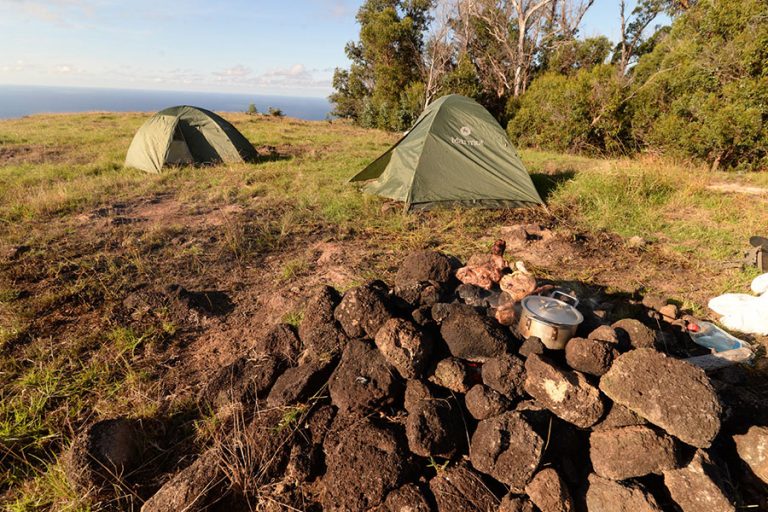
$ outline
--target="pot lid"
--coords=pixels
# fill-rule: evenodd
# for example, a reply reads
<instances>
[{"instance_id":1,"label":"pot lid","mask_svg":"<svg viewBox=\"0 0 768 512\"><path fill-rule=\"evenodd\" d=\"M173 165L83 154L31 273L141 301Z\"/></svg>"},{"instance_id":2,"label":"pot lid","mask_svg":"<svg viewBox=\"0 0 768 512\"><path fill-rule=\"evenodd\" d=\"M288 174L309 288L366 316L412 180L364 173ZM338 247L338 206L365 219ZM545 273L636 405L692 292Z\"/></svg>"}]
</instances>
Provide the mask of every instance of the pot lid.
<instances>
[{"instance_id":1,"label":"pot lid","mask_svg":"<svg viewBox=\"0 0 768 512\"><path fill-rule=\"evenodd\" d=\"M573 306L555 298L543 296L527 296L522 301L522 307L537 319L552 324L556 324L566 326L578 326L583 320L583 315Z\"/></svg>"}]
</instances>

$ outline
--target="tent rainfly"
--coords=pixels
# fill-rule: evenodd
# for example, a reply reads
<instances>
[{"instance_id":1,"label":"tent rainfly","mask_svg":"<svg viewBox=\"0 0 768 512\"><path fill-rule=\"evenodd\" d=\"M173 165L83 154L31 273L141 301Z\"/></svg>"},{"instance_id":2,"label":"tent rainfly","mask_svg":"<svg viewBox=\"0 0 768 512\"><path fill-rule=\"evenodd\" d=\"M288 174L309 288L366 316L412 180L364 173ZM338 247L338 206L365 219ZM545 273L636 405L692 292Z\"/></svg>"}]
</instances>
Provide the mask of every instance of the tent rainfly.
<instances>
[{"instance_id":1,"label":"tent rainfly","mask_svg":"<svg viewBox=\"0 0 768 512\"><path fill-rule=\"evenodd\" d=\"M143 124L136 133L130 146L125 161L125 166L139 169L152 173L160 173L163 167L169 165L198 164L251 161L256 159L257 152L246 138L231 124L213 112L193 106L176 106L158 112Z\"/></svg>"},{"instance_id":2,"label":"tent rainfly","mask_svg":"<svg viewBox=\"0 0 768 512\"><path fill-rule=\"evenodd\" d=\"M406 210L430 208L441 205L459 205L490 208L519 207L543 203L529 175L503 129L488 111L472 99L458 95L448 95L437 100L427 107L410 131L390 149L349 181L371 181L362 188L366 192L404 202Z\"/></svg>"}]
</instances>

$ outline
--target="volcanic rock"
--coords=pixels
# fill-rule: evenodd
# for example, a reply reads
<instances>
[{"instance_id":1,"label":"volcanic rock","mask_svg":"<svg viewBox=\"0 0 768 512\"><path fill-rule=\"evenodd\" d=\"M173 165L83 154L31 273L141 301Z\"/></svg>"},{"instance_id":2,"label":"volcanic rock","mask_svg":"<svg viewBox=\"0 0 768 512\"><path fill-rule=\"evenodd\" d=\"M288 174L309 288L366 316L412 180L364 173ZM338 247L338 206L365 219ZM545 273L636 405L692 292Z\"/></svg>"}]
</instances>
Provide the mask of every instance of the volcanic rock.
<instances>
[{"instance_id":1,"label":"volcanic rock","mask_svg":"<svg viewBox=\"0 0 768 512\"><path fill-rule=\"evenodd\" d=\"M217 449L209 449L190 465L175 475L171 480L166 483L149 499L141 506L141 512L157 512L178 511L201 512L208 509L211 504L221 496L225 479L220 464L221 455Z\"/></svg>"},{"instance_id":2,"label":"volcanic rock","mask_svg":"<svg viewBox=\"0 0 768 512\"><path fill-rule=\"evenodd\" d=\"M328 384L332 403L338 407L342 412L363 412L391 405L397 401L402 391L402 384L397 377L394 369L386 360L379 350L364 340L350 340L345 348L340 362Z\"/></svg>"},{"instance_id":3,"label":"volcanic rock","mask_svg":"<svg viewBox=\"0 0 768 512\"><path fill-rule=\"evenodd\" d=\"M456 288L455 293L457 297L459 297L464 304L474 307L480 307L487 308L494 297L500 296L499 291L488 290L472 284L461 284Z\"/></svg>"},{"instance_id":4,"label":"volcanic rock","mask_svg":"<svg viewBox=\"0 0 768 512\"><path fill-rule=\"evenodd\" d=\"M397 318L392 318L385 323L376 335L375 340L376 345L384 357L399 373L403 378L412 379L420 377L432 352L432 339L427 335L421 332L411 323L405 320Z\"/></svg>"},{"instance_id":5,"label":"volcanic rock","mask_svg":"<svg viewBox=\"0 0 768 512\"><path fill-rule=\"evenodd\" d=\"M586 496L586 504L589 512L663 512L654 497L639 485L625 484L602 478L592 473L589 477L589 485Z\"/></svg>"},{"instance_id":6,"label":"volcanic rock","mask_svg":"<svg viewBox=\"0 0 768 512\"><path fill-rule=\"evenodd\" d=\"M673 438L663 433L659 433L646 426L630 426L615 429L592 432L590 436L590 457L594 471L601 477L619 480L642 476L653 473L660 474L665 470L674 469L677 465L677 456L675 442Z\"/></svg>"},{"instance_id":7,"label":"volcanic rock","mask_svg":"<svg viewBox=\"0 0 768 512\"><path fill-rule=\"evenodd\" d=\"M409 413L413 412L420 403L424 400L430 400L435 398L428 386L423 381L413 379L415 380L408 380L406 384L404 399L404 409Z\"/></svg>"},{"instance_id":8,"label":"volcanic rock","mask_svg":"<svg viewBox=\"0 0 768 512\"><path fill-rule=\"evenodd\" d=\"M722 489L722 481L719 470L711 461L705 452L698 450L691 462L684 468L664 472L664 482L669 491L672 498L684 512L734 512L735 508Z\"/></svg>"},{"instance_id":9,"label":"volcanic rock","mask_svg":"<svg viewBox=\"0 0 768 512\"><path fill-rule=\"evenodd\" d=\"M669 322L673 322L679 318L679 309L677 305L673 304L667 304L659 309L659 312L663 319Z\"/></svg>"},{"instance_id":10,"label":"volcanic rock","mask_svg":"<svg viewBox=\"0 0 768 512\"><path fill-rule=\"evenodd\" d=\"M310 352L317 356L333 356L341 352L348 339L334 317L334 311L341 300L339 293L332 287L324 286L308 301L304 311L303 319L299 328L299 335L301 340Z\"/></svg>"},{"instance_id":11,"label":"volcanic rock","mask_svg":"<svg viewBox=\"0 0 768 512\"><path fill-rule=\"evenodd\" d=\"M511 400L515 400L522 396L524 392L525 372L525 362L518 357L510 354L504 354L495 358L488 360L482 367L481 373L483 382L485 385Z\"/></svg>"},{"instance_id":12,"label":"volcanic rock","mask_svg":"<svg viewBox=\"0 0 768 512\"><path fill-rule=\"evenodd\" d=\"M326 510L366 510L380 504L389 492L399 487L406 477L408 465L404 443L400 435L391 426L374 424L370 419L362 419L349 424L349 420L336 418L333 429L338 433L330 443L327 437L325 444L325 451L327 470L322 479L323 489L321 500Z\"/></svg>"},{"instance_id":13,"label":"volcanic rock","mask_svg":"<svg viewBox=\"0 0 768 512\"><path fill-rule=\"evenodd\" d=\"M599 390L589 383L582 373L562 370L547 360L537 355L531 355L525 362L526 373L525 390L538 401L557 416L564 420L582 428L587 428L595 424L602 416L604 412L604 404L600 396Z\"/></svg>"},{"instance_id":14,"label":"volcanic rock","mask_svg":"<svg viewBox=\"0 0 768 512\"><path fill-rule=\"evenodd\" d=\"M431 306L422 306L412 311L411 316L412 320L418 325L423 327L428 325L433 322L431 315Z\"/></svg>"},{"instance_id":15,"label":"volcanic rock","mask_svg":"<svg viewBox=\"0 0 768 512\"><path fill-rule=\"evenodd\" d=\"M470 459L475 468L510 486L513 492L521 491L530 480L542 459L543 440L518 412L508 412L501 415L481 421L472 436L470 446Z\"/></svg>"},{"instance_id":16,"label":"volcanic rock","mask_svg":"<svg viewBox=\"0 0 768 512\"><path fill-rule=\"evenodd\" d=\"M451 258L439 252L435 251L424 250L411 253L401 263L394 281L396 287L406 287L414 283L426 281L435 281L439 283L447 283L453 278L453 268Z\"/></svg>"},{"instance_id":17,"label":"volcanic rock","mask_svg":"<svg viewBox=\"0 0 768 512\"><path fill-rule=\"evenodd\" d=\"M634 349L643 348L655 348L657 339L656 333L641 322L634 319L623 319L612 324L612 328L616 331L620 346L626 348L630 347Z\"/></svg>"},{"instance_id":18,"label":"volcanic rock","mask_svg":"<svg viewBox=\"0 0 768 512\"><path fill-rule=\"evenodd\" d=\"M295 364L302 349L301 341L292 326L287 324L277 324L264 336L255 342L252 351L256 354L274 355L283 358L291 364Z\"/></svg>"},{"instance_id":19,"label":"volcanic rock","mask_svg":"<svg viewBox=\"0 0 768 512\"><path fill-rule=\"evenodd\" d=\"M717 395L704 371L685 362L671 358L652 349L637 349L624 354L617 358L608 372L601 378L600 389L615 402L625 406L647 420L687 443L702 448L708 447L720 429L720 417L722 409Z\"/></svg>"},{"instance_id":20,"label":"volcanic rock","mask_svg":"<svg viewBox=\"0 0 768 512\"><path fill-rule=\"evenodd\" d=\"M753 426L743 435L737 435L733 436L739 457L748 465L754 474L768 485L768 427L762 426Z\"/></svg>"},{"instance_id":21,"label":"volcanic rock","mask_svg":"<svg viewBox=\"0 0 768 512\"><path fill-rule=\"evenodd\" d=\"M625 484L597 476L593 473L589 477L589 487L587 491L587 511L592 512L662 512L661 508L651 494L638 484Z\"/></svg>"},{"instance_id":22,"label":"volcanic rock","mask_svg":"<svg viewBox=\"0 0 768 512\"><path fill-rule=\"evenodd\" d=\"M588 336L588 339L601 341L611 343L615 345L619 345L619 339L616 331L613 327L606 325L602 325L593 330Z\"/></svg>"},{"instance_id":23,"label":"volcanic rock","mask_svg":"<svg viewBox=\"0 0 768 512\"><path fill-rule=\"evenodd\" d=\"M424 493L416 484L406 484L399 488L392 491L387 495L381 512L431 512L432 509L424 495Z\"/></svg>"},{"instance_id":24,"label":"volcanic rock","mask_svg":"<svg viewBox=\"0 0 768 512\"><path fill-rule=\"evenodd\" d=\"M434 322L440 324L447 318L450 313L457 305L450 303L436 303L431 307L430 311L430 315Z\"/></svg>"},{"instance_id":25,"label":"volcanic rock","mask_svg":"<svg viewBox=\"0 0 768 512\"><path fill-rule=\"evenodd\" d=\"M441 302L446 296L442 286L437 281L424 281L411 284L405 287L395 287L396 295L411 307L416 307L425 306L430 307L435 304Z\"/></svg>"},{"instance_id":26,"label":"volcanic rock","mask_svg":"<svg viewBox=\"0 0 768 512\"><path fill-rule=\"evenodd\" d=\"M609 402L608 408L608 412L601 421L592 427L592 431L608 430L628 426L643 425L647 425L647 421L633 412L629 409L622 405L614 402Z\"/></svg>"},{"instance_id":27,"label":"volcanic rock","mask_svg":"<svg viewBox=\"0 0 768 512\"><path fill-rule=\"evenodd\" d=\"M477 312L471 308L452 308L448 316L442 323L440 332L452 355L462 359L479 362L484 362L491 358L498 356L504 353L510 340L508 334L492 319Z\"/></svg>"},{"instance_id":28,"label":"volcanic rock","mask_svg":"<svg viewBox=\"0 0 768 512\"><path fill-rule=\"evenodd\" d=\"M521 345L518 351L522 357L527 358L533 354L542 355L546 352L545 348L546 348L542 342L538 337L533 336L526 339Z\"/></svg>"},{"instance_id":29,"label":"volcanic rock","mask_svg":"<svg viewBox=\"0 0 768 512\"><path fill-rule=\"evenodd\" d=\"M306 401L321 389L326 383L335 365L335 361L311 360L299 366L287 369L275 382L267 398L267 402L270 407L283 406Z\"/></svg>"},{"instance_id":30,"label":"volcanic rock","mask_svg":"<svg viewBox=\"0 0 768 512\"><path fill-rule=\"evenodd\" d=\"M367 337L373 339L378 331L394 314L387 296L388 291L385 285L378 280L365 285L348 290L344 295L341 301L334 311L334 316L349 337L354 338Z\"/></svg>"},{"instance_id":31,"label":"volcanic rock","mask_svg":"<svg viewBox=\"0 0 768 512\"><path fill-rule=\"evenodd\" d=\"M220 369L214 377L207 384L202 391L200 397L200 403L206 407L218 409L229 403L249 403L257 399L265 398L273 385L286 365L286 360L279 356L263 354L253 357L240 357L232 363Z\"/></svg>"},{"instance_id":32,"label":"volcanic rock","mask_svg":"<svg viewBox=\"0 0 768 512\"><path fill-rule=\"evenodd\" d=\"M465 404L468 411L476 420L483 420L500 414L509 408L509 401L501 394L481 384L477 384L468 391L465 396Z\"/></svg>"},{"instance_id":33,"label":"volcanic rock","mask_svg":"<svg viewBox=\"0 0 768 512\"><path fill-rule=\"evenodd\" d=\"M451 400L426 399L421 401L410 410L406 422L406 434L410 451L418 455L425 457L437 456L445 458L452 458L460 446L465 446L463 434L463 424L460 411L457 404Z\"/></svg>"},{"instance_id":34,"label":"volcanic rock","mask_svg":"<svg viewBox=\"0 0 768 512\"><path fill-rule=\"evenodd\" d=\"M498 512L534 512L534 508L531 502L524 497L513 494L507 494L501 501Z\"/></svg>"},{"instance_id":35,"label":"volcanic rock","mask_svg":"<svg viewBox=\"0 0 768 512\"><path fill-rule=\"evenodd\" d=\"M481 476L464 464L460 464L437 472L436 476L430 480L429 485L437 505L437 512L456 512L475 511L490 512L497 509L498 501L484 483Z\"/></svg>"},{"instance_id":36,"label":"volcanic rock","mask_svg":"<svg viewBox=\"0 0 768 512\"><path fill-rule=\"evenodd\" d=\"M96 422L76 437L64 458L65 472L73 488L84 494L94 491L98 493L105 486L111 483L119 482L123 475L130 473L140 464L141 460L143 442L140 425L137 421L124 418L117 418Z\"/></svg>"},{"instance_id":37,"label":"volcanic rock","mask_svg":"<svg viewBox=\"0 0 768 512\"><path fill-rule=\"evenodd\" d=\"M437 385L458 393L466 393L469 389L471 385L467 368L465 363L459 359L451 357L442 360L438 362L429 380Z\"/></svg>"},{"instance_id":38,"label":"volcanic rock","mask_svg":"<svg viewBox=\"0 0 768 512\"><path fill-rule=\"evenodd\" d=\"M565 347L565 354L567 363L572 369L595 376L600 376L607 372L618 353L614 345L609 342L579 338L572 338Z\"/></svg>"},{"instance_id":39,"label":"volcanic rock","mask_svg":"<svg viewBox=\"0 0 768 512\"><path fill-rule=\"evenodd\" d=\"M538 472L525 488L525 492L530 498L531 502L543 512L571 512L575 508L569 491L565 483L555 469L549 467Z\"/></svg>"}]
</instances>

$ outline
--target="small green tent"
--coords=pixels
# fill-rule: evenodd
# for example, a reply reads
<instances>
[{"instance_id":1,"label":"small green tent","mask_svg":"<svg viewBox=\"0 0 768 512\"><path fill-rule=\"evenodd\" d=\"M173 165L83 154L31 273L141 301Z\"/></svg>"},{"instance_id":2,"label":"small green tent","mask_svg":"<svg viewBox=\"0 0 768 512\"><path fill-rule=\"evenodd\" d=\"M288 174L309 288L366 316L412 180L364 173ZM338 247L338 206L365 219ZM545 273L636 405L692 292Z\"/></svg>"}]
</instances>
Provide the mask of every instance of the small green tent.
<instances>
[{"instance_id":1,"label":"small green tent","mask_svg":"<svg viewBox=\"0 0 768 512\"><path fill-rule=\"evenodd\" d=\"M189 106L176 106L158 112L143 124L134 136L126 157L125 166L137 168L152 173L160 173L162 168L167 165L200 164L223 162L239 162L256 160L257 152L246 138L231 124L216 114L205 109Z\"/></svg>"},{"instance_id":2,"label":"small green tent","mask_svg":"<svg viewBox=\"0 0 768 512\"><path fill-rule=\"evenodd\" d=\"M429 208L439 205L460 205L493 208L518 207L543 203L529 175L503 129L488 111L472 99L458 95L448 95L437 100L428 106L408 133L385 153L349 181L372 181L364 186L363 191L404 202L406 209Z\"/></svg>"}]
</instances>

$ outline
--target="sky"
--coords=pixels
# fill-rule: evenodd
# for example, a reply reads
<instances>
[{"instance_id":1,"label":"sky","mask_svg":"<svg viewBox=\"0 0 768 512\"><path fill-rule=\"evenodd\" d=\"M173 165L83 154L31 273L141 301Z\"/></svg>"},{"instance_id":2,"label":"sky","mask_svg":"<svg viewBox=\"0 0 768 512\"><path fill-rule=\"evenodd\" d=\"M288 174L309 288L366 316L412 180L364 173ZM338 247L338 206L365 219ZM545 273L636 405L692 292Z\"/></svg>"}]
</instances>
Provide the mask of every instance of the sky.
<instances>
[{"instance_id":1,"label":"sky","mask_svg":"<svg viewBox=\"0 0 768 512\"><path fill-rule=\"evenodd\" d=\"M355 13L363 0L185 0L0 0L0 85L44 85L229 92L318 97L327 96L331 91L331 79L334 68L349 65L343 51L346 42L357 39L359 27L355 23ZM585 18L581 34L588 36L604 34L615 41L619 33L618 0L597 0Z\"/></svg>"}]
</instances>

